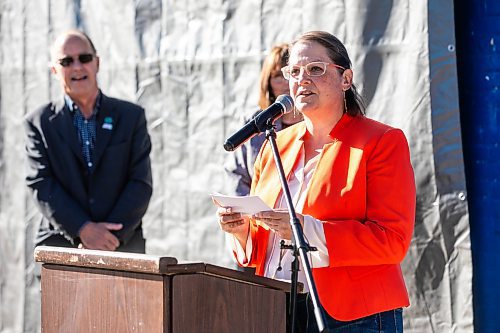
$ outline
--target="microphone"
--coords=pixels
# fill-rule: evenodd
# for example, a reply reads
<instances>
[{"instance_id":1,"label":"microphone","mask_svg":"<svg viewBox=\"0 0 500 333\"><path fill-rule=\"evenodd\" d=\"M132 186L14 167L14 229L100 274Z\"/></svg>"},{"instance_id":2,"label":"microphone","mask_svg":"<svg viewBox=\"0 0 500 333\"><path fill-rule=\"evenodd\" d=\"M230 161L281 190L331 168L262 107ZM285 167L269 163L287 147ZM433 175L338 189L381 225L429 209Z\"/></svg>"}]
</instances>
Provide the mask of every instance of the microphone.
<instances>
[{"instance_id":1,"label":"microphone","mask_svg":"<svg viewBox=\"0 0 500 333\"><path fill-rule=\"evenodd\" d=\"M272 105L260 112L239 130L229 137L225 142L223 146L226 151L233 151L254 136L266 130L270 124L274 123L274 121L283 115L292 111L294 106L292 98L288 95L280 95Z\"/></svg>"}]
</instances>

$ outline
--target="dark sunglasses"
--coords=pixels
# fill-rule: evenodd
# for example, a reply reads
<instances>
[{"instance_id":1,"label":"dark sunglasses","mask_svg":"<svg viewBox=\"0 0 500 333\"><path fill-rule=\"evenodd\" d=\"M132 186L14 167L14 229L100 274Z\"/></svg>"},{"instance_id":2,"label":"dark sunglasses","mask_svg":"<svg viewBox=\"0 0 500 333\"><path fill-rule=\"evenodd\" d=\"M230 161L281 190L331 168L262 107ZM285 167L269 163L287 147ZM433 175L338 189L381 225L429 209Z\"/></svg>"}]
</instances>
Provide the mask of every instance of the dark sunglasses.
<instances>
[{"instance_id":1,"label":"dark sunglasses","mask_svg":"<svg viewBox=\"0 0 500 333\"><path fill-rule=\"evenodd\" d=\"M75 59L72 57L68 57L70 56L59 59L58 58L58 63L63 67L68 67L72 65L74 63ZM77 56L80 63L85 64L90 62L93 60L94 56L93 54L81 54Z\"/></svg>"}]
</instances>

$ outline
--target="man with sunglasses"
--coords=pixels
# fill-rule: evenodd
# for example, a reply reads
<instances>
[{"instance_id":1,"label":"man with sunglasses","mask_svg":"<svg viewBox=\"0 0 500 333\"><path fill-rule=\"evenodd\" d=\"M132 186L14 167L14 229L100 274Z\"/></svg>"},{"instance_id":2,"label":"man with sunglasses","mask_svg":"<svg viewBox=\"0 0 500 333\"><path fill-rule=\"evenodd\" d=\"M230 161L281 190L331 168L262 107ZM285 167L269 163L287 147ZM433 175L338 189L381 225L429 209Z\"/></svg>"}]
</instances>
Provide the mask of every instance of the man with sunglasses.
<instances>
[{"instance_id":1,"label":"man with sunglasses","mask_svg":"<svg viewBox=\"0 0 500 333\"><path fill-rule=\"evenodd\" d=\"M36 241L37 245L76 247L113 251L145 252L145 241L142 234L141 220L147 209L152 192L152 178L150 162L151 141L147 129L144 110L137 105L106 96L100 91L97 81L100 60L91 39L81 31L71 30L58 37L51 50L51 71L61 84L63 96L60 100L48 103L26 116L28 170L26 178L28 186L42 215Z\"/></svg>"}]
</instances>

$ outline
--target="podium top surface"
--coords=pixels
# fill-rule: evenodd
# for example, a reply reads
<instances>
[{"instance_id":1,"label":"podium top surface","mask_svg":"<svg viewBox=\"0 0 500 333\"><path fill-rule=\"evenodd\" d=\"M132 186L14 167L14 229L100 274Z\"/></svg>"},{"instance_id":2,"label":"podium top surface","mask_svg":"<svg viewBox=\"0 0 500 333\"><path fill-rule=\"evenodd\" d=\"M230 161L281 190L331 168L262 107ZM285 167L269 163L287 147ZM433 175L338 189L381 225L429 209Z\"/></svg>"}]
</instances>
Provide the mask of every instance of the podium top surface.
<instances>
[{"instance_id":1,"label":"podium top surface","mask_svg":"<svg viewBox=\"0 0 500 333\"><path fill-rule=\"evenodd\" d=\"M170 257L164 257L142 254L111 251L106 251L83 249L61 247L41 246L35 247L34 255L35 261L46 263L73 266L99 268L108 269L160 274L166 271L168 266L177 264L177 259Z\"/></svg>"},{"instance_id":2,"label":"podium top surface","mask_svg":"<svg viewBox=\"0 0 500 333\"><path fill-rule=\"evenodd\" d=\"M291 287L290 283L249 274L231 269L210 264L202 263L179 263L176 258L151 255L122 252L93 250L61 247L39 246L35 248L34 255L35 261L46 264L112 270L164 275L191 274L205 274L217 276L248 283L260 285L280 290L290 291Z\"/></svg>"}]
</instances>

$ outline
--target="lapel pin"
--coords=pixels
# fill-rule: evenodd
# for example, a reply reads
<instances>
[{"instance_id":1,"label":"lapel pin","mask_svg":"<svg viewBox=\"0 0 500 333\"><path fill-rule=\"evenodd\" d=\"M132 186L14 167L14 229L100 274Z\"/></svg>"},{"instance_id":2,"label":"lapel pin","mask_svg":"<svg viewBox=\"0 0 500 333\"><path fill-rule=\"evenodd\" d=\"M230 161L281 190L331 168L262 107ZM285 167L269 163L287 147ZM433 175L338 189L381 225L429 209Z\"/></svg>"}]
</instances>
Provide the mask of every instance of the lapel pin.
<instances>
[{"instance_id":1,"label":"lapel pin","mask_svg":"<svg viewBox=\"0 0 500 333\"><path fill-rule=\"evenodd\" d=\"M102 126L103 129L112 130L113 128L113 119L110 117L105 117L104 122Z\"/></svg>"}]
</instances>

